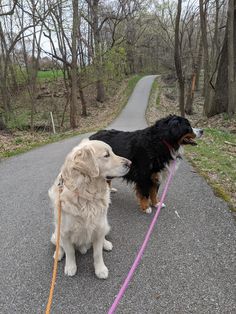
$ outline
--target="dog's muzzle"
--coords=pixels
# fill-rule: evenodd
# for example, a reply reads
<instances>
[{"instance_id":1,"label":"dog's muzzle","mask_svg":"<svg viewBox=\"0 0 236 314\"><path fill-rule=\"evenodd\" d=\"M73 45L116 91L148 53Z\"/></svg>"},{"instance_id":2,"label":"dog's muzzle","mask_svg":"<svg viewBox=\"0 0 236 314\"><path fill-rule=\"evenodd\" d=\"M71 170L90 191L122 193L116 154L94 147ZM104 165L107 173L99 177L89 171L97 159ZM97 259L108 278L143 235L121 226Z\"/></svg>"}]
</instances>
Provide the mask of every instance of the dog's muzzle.
<instances>
[{"instance_id":1,"label":"dog's muzzle","mask_svg":"<svg viewBox=\"0 0 236 314\"><path fill-rule=\"evenodd\" d=\"M203 134L204 130L203 132L203 129L196 128L192 128L194 133L196 136L196 138L200 138Z\"/></svg>"},{"instance_id":2,"label":"dog's muzzle","mask_svg":"<svg viewBox=\"0 0 236 314\"><path fill-rule=\"evenodd\" d=\"M130 168L131 167L132 163L130 160L126 159L125 158L124 165L125 167Z\"/></svg>"}]
</instances>

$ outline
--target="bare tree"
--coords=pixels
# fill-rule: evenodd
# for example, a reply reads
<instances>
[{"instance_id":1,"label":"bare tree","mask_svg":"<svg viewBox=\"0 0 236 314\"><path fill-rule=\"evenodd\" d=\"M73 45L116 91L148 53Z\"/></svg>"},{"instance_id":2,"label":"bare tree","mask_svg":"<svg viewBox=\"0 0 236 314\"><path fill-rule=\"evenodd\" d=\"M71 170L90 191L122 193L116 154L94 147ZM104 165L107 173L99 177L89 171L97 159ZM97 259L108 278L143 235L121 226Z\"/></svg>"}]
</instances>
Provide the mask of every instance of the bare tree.
<instances>
[{"instance_id":1,"label":"bare tree","mask_svg":"<svg viewBox=\"0 0 236 314\"><path fill-rule=\"evenodd\" d=\"M78 8L78 0L74 0L72 1L73 13L72 36L72 42L71 51L72 55L71 68L71 102L70 119L70 123L72 128L76 128L77 126L77 115L76 111L77 105L77 94L78 74L77 67L78 47L78 29L79 23Z\"/></svg>"},{"instance_id":2,"label":"bare tree","mask_svg":"<svg viewBox=\"0 0 236 314\"><path fill-rule=\"evenodd\" d=\"M85 67L85 63L81 56L83 53L83 49L82 42L85 42L80 30L81 21L79 3L78 1L72 0L72 10L73 14L71 24L72 24L71 37L68 31L67 19L64 18L69 15L70 5L69 3L63 1L59 1L56 7L52 10L50 23L52 23L54 31L52 31L51 27L45 23L44 26L48 32L44 31L44 36L50 40L52 52L46 51L45 52L60 62L62 65L64 76L64 83L67 93L67 98L62 119L61 126L63 126L64 120L64 115L67 109L68 104L70 104L70 124L72 128L76 128L78 125L78 93L80 97L82 109L82 114L86 116L87 112L86 105L81 78L80 68Z\"/></svg>"},{"instance_id":3,"label":"bare tree","mask_svg":"<svg viewBox=\"0 0 236 314\"><path fill-rule=\"evenodd\" d=\"M204 115L208 115L210 108L209 110L210 101L209 97L210 89L210 73L209 52L209 47L207 35L207 10L208 0L204 2L203 0L199 0L200 15L201 29L202 38L204 55L204 62L203 60L204 68L204 94L205 98L204 105Z\"/></svg>"},{"instance_id":4,"label":"bare tree","mask_svg":"<svg viewBox=\"0 0 236 314\"><path fill-rule=\"evenodd\" d=\"M18 3L18 0L13 0L13 5L11 9L9 11L5 12L3 10L1 2L0 5L0 10L3 12L0 12L0 17L2 16L13 15L16 7Z\"/></svg>"},{"instance_id":5,"label":"bare tree","mask_svg":"<svg viewBox=\"0 0 236 314\"><path fill-rule=\"evenodd\" d=\"M236 73L235 75L236 67L236 1L234 0L229 0L228 5L228 21L227 19L228 27L228 32L227 36L228 44L228 112L229 116L232 116L236 111Z\"/></svg>"},{"instance_id":6,"label":"bare tree","mask_svg":"<svg viewBox=\"0 0 236 314\"><path fill-rule=\"evenodd\" d=\"M235 0L231 2L229 1L228 7L227 24L225 30L225 35L224 39L223 46L220 52L216 78L216 82L214 88L214 94L213 99L211 105L211 109L209 113L209 117L215 115L219 113L226 112L228 113L230 117L236 112L236 94L235 96L236 84L235 74L236 66L236 9Z\"/></svg>"},{"instance_id":7,"label":"bare tree","mask_svg":"<svg viewBox=\"0 0 236 314\"><path fill-rule=\"evenodd\" d=\"M175 47L174 52L175 50L174 57L175 62L176 74L178 79L179 91L179 105L181 116L185 117L185 81L182 69L182 65L180 51L181 51L180 36L179 37L180 29L180 20L182 8L182 0L178 0L177 11L175 23Z\"/></svg>"}]
</instances>

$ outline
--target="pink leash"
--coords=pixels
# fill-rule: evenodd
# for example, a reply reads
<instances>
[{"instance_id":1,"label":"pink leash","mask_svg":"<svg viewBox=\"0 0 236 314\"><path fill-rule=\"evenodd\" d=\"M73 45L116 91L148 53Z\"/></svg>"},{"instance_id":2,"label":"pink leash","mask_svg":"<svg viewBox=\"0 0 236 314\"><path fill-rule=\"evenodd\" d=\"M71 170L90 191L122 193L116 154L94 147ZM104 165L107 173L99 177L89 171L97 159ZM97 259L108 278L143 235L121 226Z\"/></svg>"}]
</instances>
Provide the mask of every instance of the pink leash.
<instances>
[{"instance_id":1,"label":"pink leash","mask_svg":"<svg viewBox=\"0 0 236 314\"><path fill-rule=\"evenodd\" d=\"M175 159L169 171L169 175L167 180L162 194L161 199L157 208L157 210L151 223L148 231L146 235L143 243L139 251L131 268L121 288L112 305L109 310L108 314L113 314L115 311L127 288L132 277L138 265L139 264L143 254L151 235L154 227L158 218L161 209L162 203L163 203L169 186L175 170L176 161Z\"/></svg>"}]
</instances>

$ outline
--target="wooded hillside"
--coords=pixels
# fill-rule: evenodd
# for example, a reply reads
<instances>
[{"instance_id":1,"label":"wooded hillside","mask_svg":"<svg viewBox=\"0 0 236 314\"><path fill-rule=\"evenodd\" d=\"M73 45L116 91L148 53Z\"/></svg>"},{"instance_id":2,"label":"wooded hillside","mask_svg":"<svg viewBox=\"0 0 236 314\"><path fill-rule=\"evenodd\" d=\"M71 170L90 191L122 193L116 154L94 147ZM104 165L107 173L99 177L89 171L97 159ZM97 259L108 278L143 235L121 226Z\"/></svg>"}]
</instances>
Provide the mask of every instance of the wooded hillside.
<instances>
[{"instance_id":1,"label":"wooded hillside","mask_svg":"<svg viewBox=\"0 0 236 314\"><path fill-rule=\"evenodd\" d=\"M182 115L194 113L194 102L195 90L200 91L204 98L202 114L208 117L225 112L230 119L236 111L236 0L199 0L179 1L153 0L80 0L67 1L59 0L1 0L0 8L0 129L28 128L33 132L43 120L50 121L50 111L56 118L57 128L79 128L81 115L86 116L94 102L103 103L124 78L136 73L155 74L163 74L166 80L175 81L178 87L178 92L175 97L179 97L179 113ZM89 97L92 91L93 97Z\"/></svg>"}]
</instances>

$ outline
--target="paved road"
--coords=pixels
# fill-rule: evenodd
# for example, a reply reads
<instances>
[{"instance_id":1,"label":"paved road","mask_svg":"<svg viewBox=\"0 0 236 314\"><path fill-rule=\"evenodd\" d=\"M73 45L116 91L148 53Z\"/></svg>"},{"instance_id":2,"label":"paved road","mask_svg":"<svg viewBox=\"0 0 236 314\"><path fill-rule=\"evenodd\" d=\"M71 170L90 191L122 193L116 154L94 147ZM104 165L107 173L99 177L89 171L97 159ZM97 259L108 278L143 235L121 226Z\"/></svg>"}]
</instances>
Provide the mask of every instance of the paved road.
<instances>
[{"instance_id":1,"label":"paved road","mask_svg":"<svg viewBox=\"0 0 236 314\"><path fill-rule=\"evenodd\" d=\"M162 210L156 227L142 261L117 312L126 314L161 313L194 313L198 314L209 313L236 313L235 242L235 226L231 215L225 202L215 197L211 189L201 177L197 175L188 163L183 162L176 175L166 200L167 208ZM48 145L10 159L0 162L0 313L20 313L24 314L43 313L47 299L51 277L53 248L49 241L52 230L52 216L47 195L48 188L52 183L66 155L72 147L78 143L81 137L74 138ZM152 217L138 211L134 192L118 179L114 184L120 191L113 195L109 215L109 220L112 227L109 238L113 242L114 250L103 254L110 273L109 279L105 281L98 280L94 275L91 251L86 256L77 255L78 271L76 277L70 278L63 275L64 260L60 263L52 313L60 314L93 313L106 313L127 273L139 248ZM138 84L127 107L134 106L140 114L122 116L114 122L125 128L140 128L146 126L143 118L148 92L154 77L150 76L142 79Z\"/></svg>"}]
</instances>

